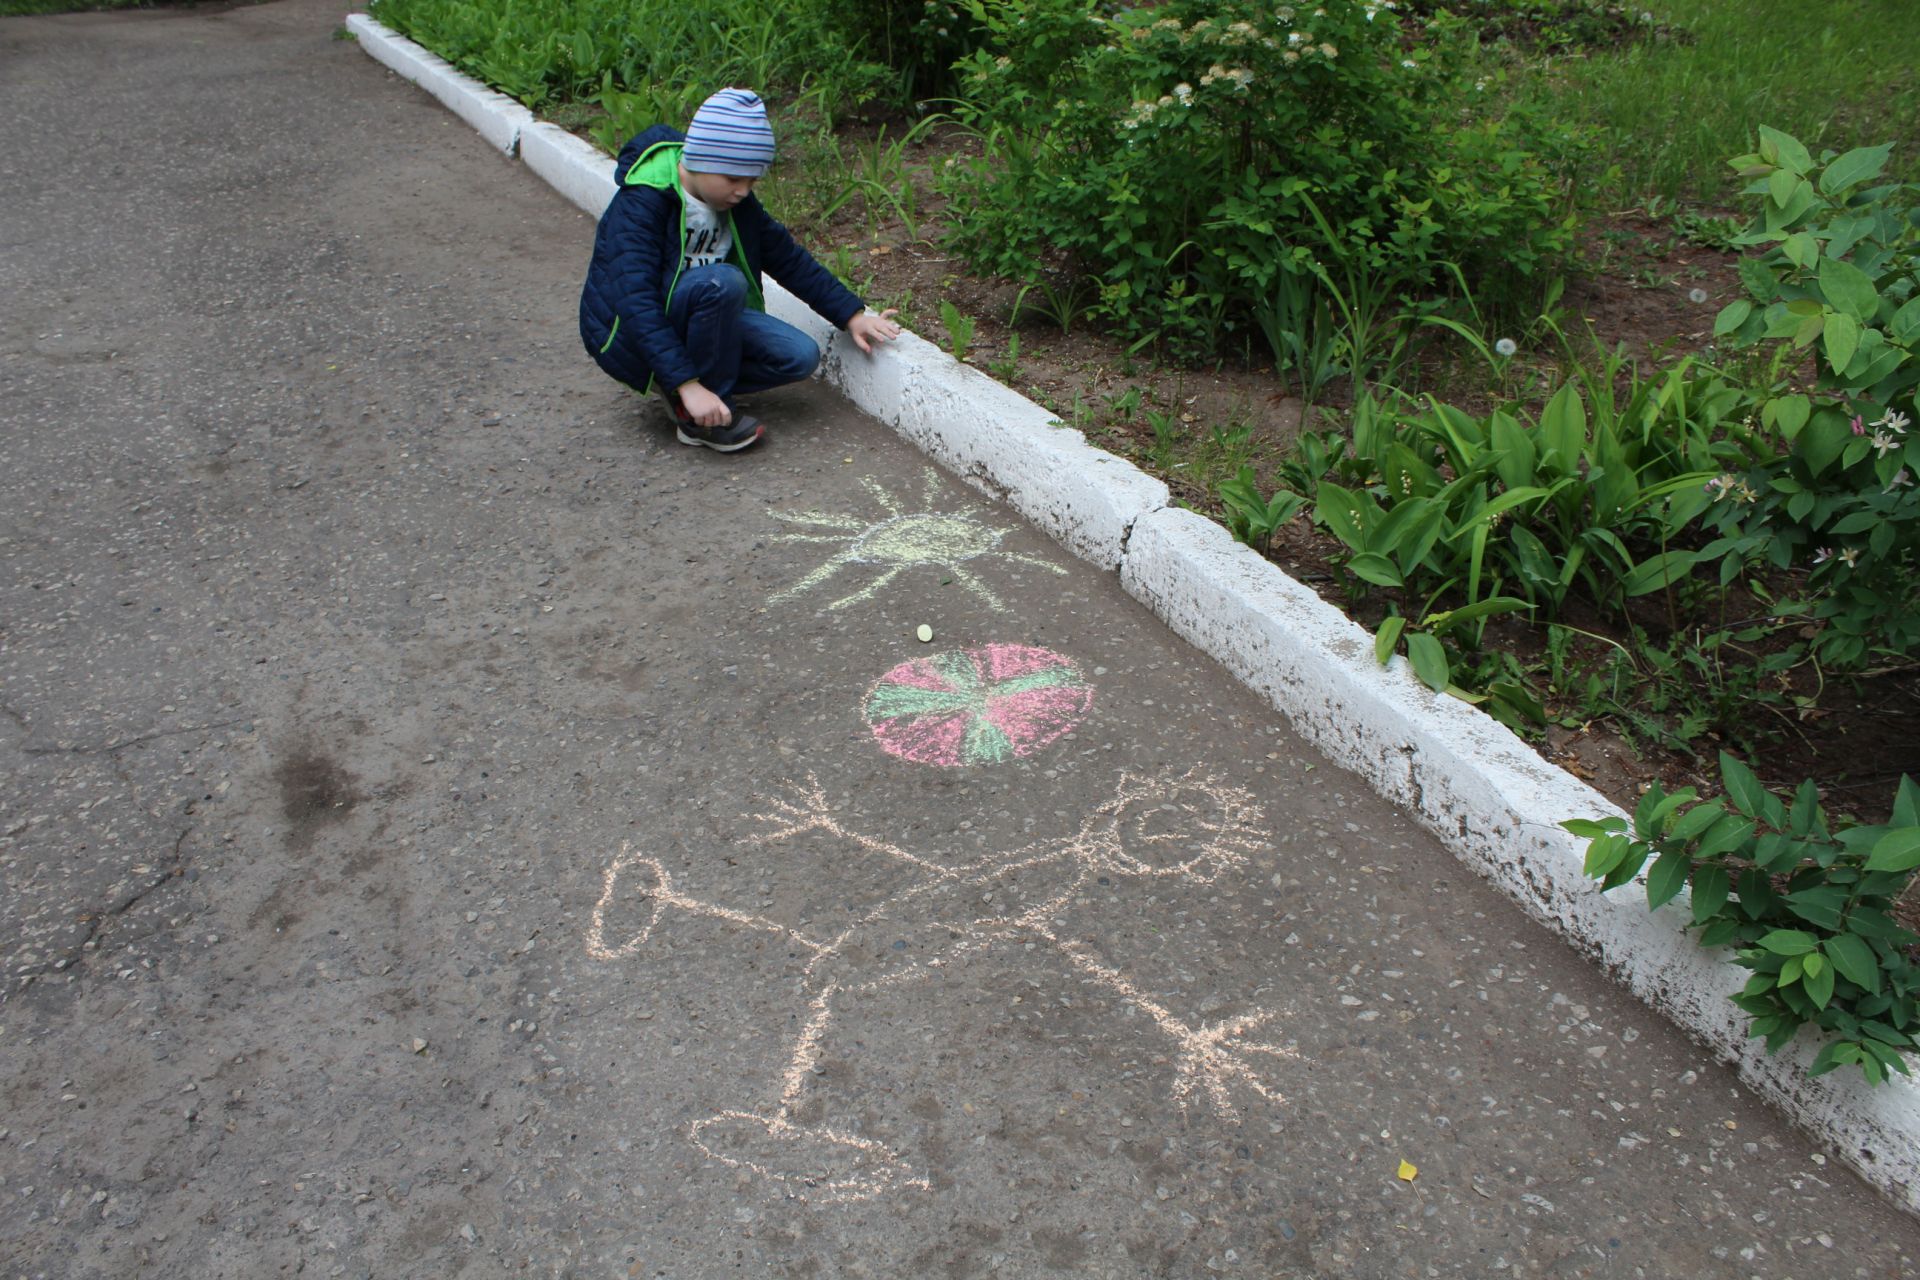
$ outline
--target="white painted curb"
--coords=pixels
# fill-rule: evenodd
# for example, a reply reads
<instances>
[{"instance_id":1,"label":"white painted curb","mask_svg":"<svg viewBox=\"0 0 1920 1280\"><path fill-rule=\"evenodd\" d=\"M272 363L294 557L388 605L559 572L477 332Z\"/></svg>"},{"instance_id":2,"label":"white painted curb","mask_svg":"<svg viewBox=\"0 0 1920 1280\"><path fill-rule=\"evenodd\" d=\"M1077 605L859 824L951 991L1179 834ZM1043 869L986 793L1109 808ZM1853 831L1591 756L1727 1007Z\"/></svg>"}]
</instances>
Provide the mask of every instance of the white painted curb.
<instances>
[{"instance_id":1,"label":"white painted curb","mask_svg":"<svg viewBox=\"0 0 1920 1280\"><path fill-rule=\"evenodd\" d=\"M558 192L596 220L618 190L614 180L614 162L594 145L551 123L535 122L521 132L519 154L523 162Z\"/></svg>"},{"instance_id":2,"label":"white painted curb","mask_svg":"<svg viewBox=\"0 0 1920 1280\"><path fill-rule=\"evenodd\" d=\"M1609 897L1581 873L1584 846L1557 826L1562 819L1621 813L1597 792L1544 760L1493 719L1414 680L1401 658L1385 669L1374 660L1371 635L1208 519L1170 507L1167 486L1093 446L1041 408L911 334L868 357L776 283L768 281L768 311L812 333L824 348L822 375L852 401L981 489L1004 500L1079 556L1119 573L1124 587L1173 629L1269 701L1314 746L1402 805L1461 859L1737 1070L1742 1078L1908 1211L1920 1213L1920 1084L1905 1076L1871 1088L1850 1068L1816 1079L1803 1075L1816 1050L1806 1037L1774 1058L1745 1036L1744 1016L1727 998L1745 984L1746 972L1702 949L1685 933L1686 899L1650 914L1638 886ZM519 130L523 159L557 190L596 219L614 193L613 162L597 149L548 124ZM400 45L416 59L440 60L358 15L348 19L372 54L393 67L381 50Z\"/></svg>"},{"instance_id":3,"label":"white painted curb","mask_svg":"<svg viewBox=\"0 0 1920 1280\"><path fill-rule=\"evenodd\" d=\"M776 283L768 282L768 311L827 340L822 374L859 408L878 418L979 489L1001 499L1077 555L1111 571L1120 567L1133 524L1143 513L1166 506L1171 499L1166 485L1125 461L1087 444L1081 432L1063 426L1054 415L913 334L905 334L868 357Z\"/></svg>"},{"instance_id":4,"label":"white painted curb","mask_svg":"<svg viewBox=\"0 0 1920 1280\"><path fill-rule=\"evenodd\" d=\"M350 14L345 23L363 49L399 75L427 91L475 129L488 142L509 156L515 152L522 129L534 122L531 112L517 101L455 70L449 63L415 43L400 36L363 14Z\"/></svg>"}]
</instances>

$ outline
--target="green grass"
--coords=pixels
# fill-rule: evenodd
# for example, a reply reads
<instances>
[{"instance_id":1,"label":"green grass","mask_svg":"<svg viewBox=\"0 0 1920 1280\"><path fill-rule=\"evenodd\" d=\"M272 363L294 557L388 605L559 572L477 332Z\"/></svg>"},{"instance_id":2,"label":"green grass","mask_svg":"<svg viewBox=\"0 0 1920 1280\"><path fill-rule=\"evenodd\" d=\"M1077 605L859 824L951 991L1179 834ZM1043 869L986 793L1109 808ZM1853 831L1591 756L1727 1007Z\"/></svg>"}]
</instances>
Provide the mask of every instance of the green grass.
<instances>
[{"instance_id":1,"label":"green grass","mask_svg":"<svg viewBox=\"0 0 1920 1280\"><path fill-rule=\"evenodd\" d=\"M868 60L862 41L835 10L800 0L511 0L371 0L373 17L535 109L572 101L596 101L615 117L630 115L679 122L712 90L731 83L788 100L807 96L826 111L857 103L883 89L889 73Z\"/></svg>"},{"instance_id":2,"label":"green grass","mask_svg":"<svg viewBox=\"0 0 1920 1280\"><path fill-rule=\"evenodd\" d=\"M1755 127L1763 123L1795 135L1815 152L1894 141L1896 172L1908 177L1920 172L1920 23L1913 0L1641 0L1656 18L1692 33L1694 43L1664 42L1636 45L1623 52L1550 60L1541 69L1538 90L1567 119L1595 124L1605 131L1603 150L1619 167L1619 195L1632 200L1650 195L1723 204L1732 189L1724 160L1750 149Z\"/></svg>"}]
</instances>

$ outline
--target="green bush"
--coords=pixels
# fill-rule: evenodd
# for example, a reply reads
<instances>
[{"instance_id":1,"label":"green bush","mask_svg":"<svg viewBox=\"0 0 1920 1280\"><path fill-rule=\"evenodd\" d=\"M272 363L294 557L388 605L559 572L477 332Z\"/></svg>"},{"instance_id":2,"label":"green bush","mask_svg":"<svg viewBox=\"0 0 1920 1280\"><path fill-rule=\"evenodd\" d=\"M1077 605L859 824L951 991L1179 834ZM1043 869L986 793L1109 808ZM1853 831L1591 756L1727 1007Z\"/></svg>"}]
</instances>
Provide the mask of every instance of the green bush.
<instances>
[{"instance_id":1,"label":"green bush","mask_svg":"<svg viewBox=\"0 0 1920 1280\"><path fill-rule=\"evenodd\" d=\"M1902 777L1889 824L1850 825L1829 820L1811 780L1803 783L1790 803L1768 792L1745 765L1724 752L1719 760L1727 799L1702 801L1691 787L1667 795L1656 783L1643 794L1631 821L1571 819L1561 825L1589 842L1584 870L1609 889L1626 885L1648 867L1645 893L1653 910L1690 888L1691 925L1705 947L1733 946L1737 962L1754 974L1735 1002L1751 1017L1749 1036L1765 1039L1769 1053L1776 1052L1809 1023L1830 1036L1809 1070L1814 1076L1851 1064L1877 1085L1891 1073L1912 1074L1903 1058L1920 1047L1920 971L1909 951L1920 939L1892 922L1891 909L1920 866L1920 786Z\"/></svg>"},{"instance_id":2,"label":"green bush","mask_svg":"<svg viewBox=\"0 0 1920 1280\"><path fill-rule=\"evenodd\" d=\"M1920 186L1880 181L1891 145L1813 157L1787 134L1762 127L1758 151L1729 161L1751 183L1744 193L1760 207L1742 243L1772 247L1740 267L1747 295L1728 304L1717 319L1716 334L1731 346L1770 348L1776 366L1794 374L1762 408L1762 425L1777 433L1778 448L1749 468L1717 478L1711 525L1724 536L1691 559L1749 560L1796 574L1805 591L1781 607L1821 624L1813 647L1824 664L1843 671L1888 658L1903 659L1920 645L1920 432L1910 432L1920 376ZM1812 379L1803 366L1812 354Z\"/></svg>"},{"instance_id":3,"label":"green bush","mask_svg":"<svg viewBox=\"0 0 1920 1280\"><path fill-rule=\"evenodd\" d=\"M965 100L955 113L984 139L983 154L947 168L942 185L952 200L950 245L978 269L1024 281L1063 266L1098 280L1097 317L1128 337L1159 336L1188 351L1219 350L1233 331L1250 332L1302 281L1323 287L1357 270L1400 291L1438 279L1450 262L1485 296L1518 296L1538 289L1571 245L1572 216L1566 183L1583 150L1582 134L1531 113L1471 113L1470 49L1457 24L1437 20L1422 42L1405 41L1391 3L1351 0L1276 7L1247 0L1180 0L1112 13L1093 0L969 0L984 42L962 65Z\"/></svg>"}]
</instances>

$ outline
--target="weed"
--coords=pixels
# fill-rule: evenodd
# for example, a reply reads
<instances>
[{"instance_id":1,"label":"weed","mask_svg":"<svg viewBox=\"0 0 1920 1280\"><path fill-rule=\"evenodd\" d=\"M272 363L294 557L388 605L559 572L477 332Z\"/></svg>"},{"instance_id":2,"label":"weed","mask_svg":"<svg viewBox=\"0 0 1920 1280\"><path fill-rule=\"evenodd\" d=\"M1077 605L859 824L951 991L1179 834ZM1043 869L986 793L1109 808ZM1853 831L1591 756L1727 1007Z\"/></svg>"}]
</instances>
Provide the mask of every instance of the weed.
<instances>
[{"instance_id":1,"label":"weed","mask_svg":"<svg viewBox=\"0 0 1920 1280\"><path fill-rule=\"evenodd\" d=\"M947 338L947 349L956 361L965 362L972 342L975 325L974 319L964 314L950 300L942 299L939 308Z\"/></svg>"},{"instance_id":2,"label":"weed","mask_svg":"<svg viewBox=\"0 0 1920 1280\"><path fill-rule=\"evenodd\" d=\"M1079 276L1070 276L1058 285L1045 270L1034 273L1022 286L1010 310L1009 323L1017 324L1026 313L1032 312L1059 328L1063 334L1070 334L1074 326L1086 313L1093 303L1092 286ZM1031 297L1037 289L1039 295L1036 300Z\"/></svg>"},{"instance_id":3,"label":"weed","mask_svg":"<svg viewBox=\"0 0 1920 1280\"><path fill-rule=\"evenodd\" d=\"M987 370L996 380L1011 386L1017 379L1019 367L1020 349L1019 333L1009 333L1007 350L1004 356L987 362Z\"/></svg>"}]
</instances>

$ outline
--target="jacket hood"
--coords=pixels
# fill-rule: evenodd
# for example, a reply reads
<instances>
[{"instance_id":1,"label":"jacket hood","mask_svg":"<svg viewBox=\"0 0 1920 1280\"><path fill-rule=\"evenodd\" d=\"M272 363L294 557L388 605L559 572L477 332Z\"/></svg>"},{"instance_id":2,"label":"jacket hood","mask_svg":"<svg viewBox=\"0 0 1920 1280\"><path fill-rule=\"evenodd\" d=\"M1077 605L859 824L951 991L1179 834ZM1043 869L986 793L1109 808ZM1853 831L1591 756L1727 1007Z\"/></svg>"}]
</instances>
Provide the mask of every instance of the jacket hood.
<instances>
[{"instance_id":1,"label":"jacket hood","mask_svg":"<svg viewBox=\"0 0 1920 1280\"><path fill-rule=\"evenodd\" d=\"M643 185L672 190L677 184L677 159L685 134L666 125L656 125L631 138L622 149L616 161L615 180L619 186Z\"/></svg>"}]
</instances>

